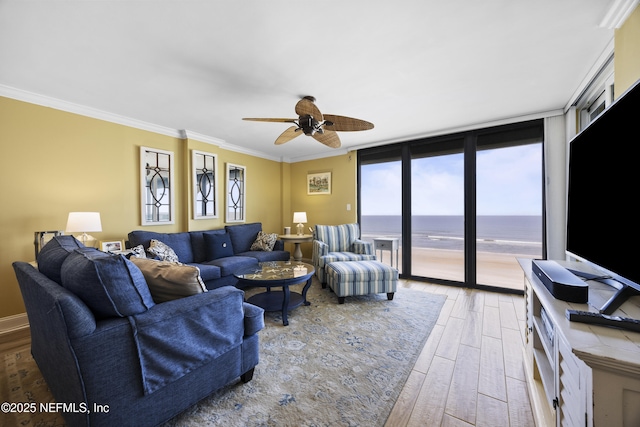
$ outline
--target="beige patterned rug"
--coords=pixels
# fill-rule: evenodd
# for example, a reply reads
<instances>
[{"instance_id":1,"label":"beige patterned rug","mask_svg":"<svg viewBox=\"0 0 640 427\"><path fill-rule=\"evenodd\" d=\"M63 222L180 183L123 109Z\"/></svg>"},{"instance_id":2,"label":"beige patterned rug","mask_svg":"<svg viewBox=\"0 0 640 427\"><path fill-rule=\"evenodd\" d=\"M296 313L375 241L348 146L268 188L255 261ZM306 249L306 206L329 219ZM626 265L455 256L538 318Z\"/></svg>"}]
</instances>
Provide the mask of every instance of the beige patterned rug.
<instances>
[{"instance_id":1,"label":"beige patterned rug","mask_svg":"<svg viewBox=\"0 0 640 427\"><path fill-rule=\"evenodd\" d=\"M163 427L194 426L383 426L417 358L437 319L446 297L400 287L392 301L388 301L385 294L346 298L346 304L338 305L335 295L314 282L307 296L312 305L299 307L289 313L289 326L283 327L280 313L267 313L265 320L266 326L260 333L261 348L260 361L252 381L246 384L235 382L210 396L167 423ZM49 402L52 398L40 373L28 351L6 355L0 376L2 397L9 402ZM0 425L59 426L64 425L62 418L53 414L0 414ZM249 295L261 290L246 290Z\"/></svg>"}]
</instances>

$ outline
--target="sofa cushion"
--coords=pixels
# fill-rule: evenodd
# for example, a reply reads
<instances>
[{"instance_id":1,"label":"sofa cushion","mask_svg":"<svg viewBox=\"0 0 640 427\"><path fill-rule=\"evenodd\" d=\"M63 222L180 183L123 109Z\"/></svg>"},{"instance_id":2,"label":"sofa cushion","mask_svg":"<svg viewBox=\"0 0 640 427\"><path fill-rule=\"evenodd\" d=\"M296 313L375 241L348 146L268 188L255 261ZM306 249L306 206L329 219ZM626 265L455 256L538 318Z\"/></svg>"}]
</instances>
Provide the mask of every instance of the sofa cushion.
<instances>
[{"instance_id":1,"label":"sofa cushion","mask_svg":"<svg viewBox=\"0 0 640 427\"><path fill-rule=\"evenodd\" d=\"M262 229L262 223L251 223L249 224L245 224L228 226L224 226L231 238L235 254L246 252L251 250L251 246L256 239L259 233Z\"/></svg>"},{"instance_id":2,"label":"sofa cushion","mask_svg":"<svg viewBox=\"0 0 640 427\"><path fill-rule=\"evenodd\" d=\"M159 303L184 297L207 291L204 283L201 277L199 268L195 266L178 264L170 262L132 257L129 259L140 269L146 281L152 296L155 303Z\"/></svg>"},{"instance_id":3,"label":"sofa cushion","mask_svg":"<svg viewBox=\"0 0 640 427\"><path fill-rule=\"evenodd\" d=\"M264 233L263 231L259 231L255 241L251 246L249 250L256 251L272 251L277 240L277 234L273 233Z\"/></svg>"},{"instance_id":4,"label":"sofa cushion","mask_svg":"<svg viewBox=\"0 0 640 427\"><path fill-rule=\"evenodd\" d=\"M162 242L155 239L152 239L149 247L148 252L156 256L160 260L175 263L179 262L179 258L173 249L168 245Z\"/></svg>"},{"instance_id":5,"label":"sofa cushion","mask_svg":"<svg viewBox=\"0 0 640 427\"><path fill-rule=\"evenodd\" d=\"M207 265L214 265L220 268L221 276L228 276L241 271L246 268L258 268L258 260L253 257L248 257L235 255L235 256L220 258L204 263Z\"/></svg>"},{"instance_id":6,"label":"sofa cushion","mask_svg":"<svg viewBox=\"0 0 640 427\"><path fill-rule=\"evenodd\" d=\"M281 261L290 261L290 253L287 251L249 251L242 253L236 254L236 256L252 257L258 260L258 262Z\"/></svg>"},{"instance_id":7,"label":"sofa cushion","mask_svg":"<svg viewBox=\"0 0 640 427\"><path fill-rule=\"evenodd\" d=\"M214 265L203 263L198 263L196 264L188 264L198 267L200 271L200 275L202 279L205 283L209 281L221 278L221 272L220 268Z\"/></svg>"},{"instance_id":8,"label":"sofa cushion","mask_svg":"<svg viewBox=\"0 0 640 427\"><path fill-rule=\"evenodd\" d=\"M61 268L64 261L68 255L77 249L85 246L71 235L63 235L61 236L54 236L40 251L37 256L38 270L50 279L61 285Z\"/></svg>"},{"instance_id":9,"label":"sofa cushion","mask_svg":"<svg viewBox=\"0 0 640 427\"><path fill-rule=\"evenodd\" d=\"M194 258L193 263L200 263L208 260L211 258L207 258L207 247L204 236L206 234L224 234L227 232L223 229L217 229L219 230L196 231L190 231L192 249Z\"/></svg>"},{"instance_id":10,"label":"sofa cushion","mask_svg":"<svg viewBox=\"0 0 640 427\"><path fill-rule=\"evenodd\" d=\"M92 248L82 248L76 250L67 257L63 263L61 270L62 286L77 295L93 311L97 318L116 317L125 317L144 312L155 304L153 300L143 275L138 267L121 255L113 255L104 253Z\"/></svg>"},{"instance_id":11,"label":"sofa cushion","mask_svg":"<svg viewBox=\"0 0 640 427\"><path fill-rule=\"evenodd\" d=\"M150 248L151 240L153 239L157 240L171 247L178 257L179 262L184 263L190 263L194 262L194 256L191 244L191 236L189 232L169 233L162 233L140 230L129 232L128 238L129 238L130 248L142 244L145 249Z\"/></svg>"},{"instance_id":12,"label":"sofa cushion","mask_svg":"<svg viewBox=\"0 0 640 427\"><path fill-rule=\"evenodd\" d=\"M207 260L213 260L225 257L229 257L234 255L233 245L229 233L220 234L206 233L208 234L204 234L204 239L206 246Z\"/></svg>"}]
</instances>

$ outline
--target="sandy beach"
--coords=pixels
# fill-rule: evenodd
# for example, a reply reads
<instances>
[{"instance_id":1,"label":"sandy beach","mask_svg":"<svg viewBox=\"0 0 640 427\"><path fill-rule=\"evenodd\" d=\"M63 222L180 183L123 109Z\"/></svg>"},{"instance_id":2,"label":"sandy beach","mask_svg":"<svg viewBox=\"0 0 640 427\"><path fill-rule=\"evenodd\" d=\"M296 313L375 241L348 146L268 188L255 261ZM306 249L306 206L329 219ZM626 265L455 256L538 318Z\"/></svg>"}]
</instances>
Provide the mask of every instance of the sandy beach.
<instances>
[{"instance_id":1,"label":"sandy beach","mask_svg":"<svg viewBox=\"0 0 640 427\"><path fill-rule=\"evenodd\" d=\"M477 280L479 284L523 290L524 284L524 276L516 258L536 258L530 255L509 254L482 252L477 253ZM412 261L413 275L417 276L432 277L464 282L464 271L463 252L456 250L447 250L424 248L413 248L413 256ZM390 264L389 251L382 252L378 251L377 258L386 264ZM400 260L402 256L402 248L399 252Z\"/></svg>"}]
</instances>

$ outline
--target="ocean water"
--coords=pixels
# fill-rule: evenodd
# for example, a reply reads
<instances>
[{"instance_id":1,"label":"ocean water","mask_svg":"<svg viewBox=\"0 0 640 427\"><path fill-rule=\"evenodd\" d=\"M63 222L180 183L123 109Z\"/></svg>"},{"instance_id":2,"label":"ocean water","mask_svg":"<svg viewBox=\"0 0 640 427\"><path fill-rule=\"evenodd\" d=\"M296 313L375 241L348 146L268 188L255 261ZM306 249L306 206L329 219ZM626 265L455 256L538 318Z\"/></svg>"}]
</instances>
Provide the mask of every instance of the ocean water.
<instances>
[{"instance_id":1,"label":"ocean water","mask_svg":"<svg viewBox=\"0 0 640 427\"><path fill-rule=\"evenodd\" d=\"M542 250L542 216L478 216L476 224L477 232L477 251L530 255L539 256ZM464 250L464 216L412 216L412 247L459 250ZM401 239L401 216L367 216L363 215L361 219L362 238L369 241L377 237L396 237Z\"/></svg>"}]
</instances>

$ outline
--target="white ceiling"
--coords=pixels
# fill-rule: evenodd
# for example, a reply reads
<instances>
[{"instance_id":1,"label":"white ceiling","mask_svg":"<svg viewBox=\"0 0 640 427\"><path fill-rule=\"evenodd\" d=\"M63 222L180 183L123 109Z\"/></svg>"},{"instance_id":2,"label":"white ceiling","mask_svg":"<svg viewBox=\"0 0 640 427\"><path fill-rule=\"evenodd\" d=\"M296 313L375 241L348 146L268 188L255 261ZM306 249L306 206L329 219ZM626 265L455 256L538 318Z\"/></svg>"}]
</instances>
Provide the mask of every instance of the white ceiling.
<instances>
[{"instance_id":1,"label":"white ceiling","mask_svg":"<svg viewBox=\"0 0 640 427\"><path fill-rule=\"evenodd\" d=\"M327 156L335 152L305 135L279 147L272 143L290 124L241 121L242 117L295 117L294 106L302 95L314 95L323 113L356 117L376 124L372 131L339 133L344 149L393 142L520 116L527 116L564 108L599 58L611 46L614 30L598 26L616 0L438 0L354 0L309 2L290 0L199 1L32 1L0 0L0 93L53 100L174 130L185 130L264 157L288 161Z\"/></svg>"}]
</instances>

